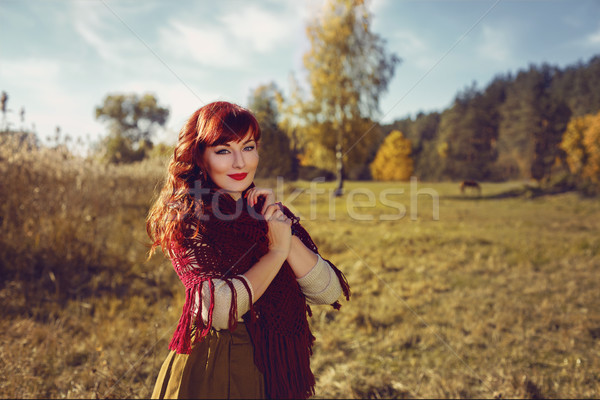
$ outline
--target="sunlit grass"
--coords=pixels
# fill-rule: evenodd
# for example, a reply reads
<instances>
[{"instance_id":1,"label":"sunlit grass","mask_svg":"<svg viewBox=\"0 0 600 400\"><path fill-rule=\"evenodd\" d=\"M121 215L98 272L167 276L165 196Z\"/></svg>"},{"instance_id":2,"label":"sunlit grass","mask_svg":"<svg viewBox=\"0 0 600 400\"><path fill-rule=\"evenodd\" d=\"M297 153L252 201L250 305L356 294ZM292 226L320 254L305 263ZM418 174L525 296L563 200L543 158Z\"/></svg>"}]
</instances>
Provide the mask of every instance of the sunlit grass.
<instances>
[{"instance_id":1,"label":"sunlit grass","mask_svg":"<svg viewBox=\"0 0 600 400\"><path fill-rule=\"evenodd\" d=\"M598 328L600 324L599 302L596 295L600 240L599 218L600 206L596 201L580 199L575 193L525 200L521 198L497 200L455 198L454 185L426 183L440 194L440 218L436 221L426 212L416 220L407 218L397 221L338 221L328 224L315 221L310 227L324 251L347 273L355 294L354 299L336 316L326 309L317 311L312 322L322 336L312 364L321 370L319 392L325 397L536 397L596 397L598 393ZM484 185L484 192L494 193L499 185ZM365 184L376 192L378 184Z\"/></svg>"},{"instance_id":2,"label":"sunlit grass","mask_svg":"<svg viewBox=\"0 0 600 400\"><path fill-rule=\"evenodd\" d=\"M317 398L458 397L597 397L600 393L600 273L600 202L571 193L538 197L524 195L502 198L498 195L523 188L523 182L483 184L482 198L471 194L461 197L457 183L416 182L417 195L411 183L345 182L345 196L330 198L336 182L314 183L284 182L282 201L299 214L322 254L346 272L354 297L338 311L322 306L313 308L311 324L317 340L312 365L317 378ZM51 151L22 153L3 147L0 155L2 224L0 243L1 308L0 389L1 397L31 398L93 397L148 398L184 301L182 288L169 262L159 254L147 263L144 218L165 171L164 160L111 168ZM277 180L263 180L256 185L277 188Z\"/></svg>"}]
</instances>

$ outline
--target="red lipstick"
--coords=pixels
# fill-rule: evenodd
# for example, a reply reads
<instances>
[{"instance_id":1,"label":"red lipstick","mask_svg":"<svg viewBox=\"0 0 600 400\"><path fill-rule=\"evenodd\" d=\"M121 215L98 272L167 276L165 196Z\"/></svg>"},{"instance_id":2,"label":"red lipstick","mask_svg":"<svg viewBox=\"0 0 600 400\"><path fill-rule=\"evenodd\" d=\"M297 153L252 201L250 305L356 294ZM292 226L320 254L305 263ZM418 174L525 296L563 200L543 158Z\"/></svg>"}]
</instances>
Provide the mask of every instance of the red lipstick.
<instances>
[{"instance_id":1,"label":"red lipstick","mask_svg":"<svg viewBox=\"0 0 600 400\"><path fill-rule=\"evenodd\" d=\"M227 175L230 177L234 179L240 181L238 180L243 180L247 175L247 173L241 173L237 174L233 174Z\"/></svg>"}]
</instances>

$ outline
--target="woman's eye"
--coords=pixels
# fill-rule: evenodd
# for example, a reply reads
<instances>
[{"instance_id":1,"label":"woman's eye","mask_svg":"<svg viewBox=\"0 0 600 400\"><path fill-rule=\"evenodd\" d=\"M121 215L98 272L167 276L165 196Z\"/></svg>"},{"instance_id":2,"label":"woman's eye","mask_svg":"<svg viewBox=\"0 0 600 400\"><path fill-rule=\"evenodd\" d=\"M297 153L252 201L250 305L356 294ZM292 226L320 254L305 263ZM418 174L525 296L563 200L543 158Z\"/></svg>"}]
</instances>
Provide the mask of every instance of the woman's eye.
<instances>
[{"instance_id":1,"label":"woman's eye","mask_svg":"<svg viewBox=\"0 0 600 400\"><path fill-rule=\"evenodd\" d=\"M221 149L216 151L216 154L228 154L229 152L229 150L227 149ZM253 145L249 145L251 146L247 146L243 149L246 151L251 151L256 147Z\"/></svg>"}]
</instances>

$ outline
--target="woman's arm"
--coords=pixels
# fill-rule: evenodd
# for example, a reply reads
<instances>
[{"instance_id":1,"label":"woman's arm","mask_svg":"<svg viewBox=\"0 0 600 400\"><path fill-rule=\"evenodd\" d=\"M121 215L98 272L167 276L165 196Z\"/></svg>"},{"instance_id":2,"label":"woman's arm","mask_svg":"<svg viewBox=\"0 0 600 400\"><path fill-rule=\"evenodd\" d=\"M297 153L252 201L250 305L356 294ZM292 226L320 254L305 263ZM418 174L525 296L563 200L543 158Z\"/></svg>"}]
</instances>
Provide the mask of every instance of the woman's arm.
<instances>
[{"instance_id":1,"label":"woman's arm","mask_svg":"<svg viewBox=\"0 0 600 400\"><path fill-rule=\"evenodd\" d=\"M306 274L310 272L317 262L317 254L307 248L297 236L292 236L289 255L288 253L287 260L295 274L297 279L304 277Z\"/></svg>"},{"instance_id":2,"label":"woman's arm","mask_svg":"<svg viewBox=\"0 0 600 400\"><path fill-rule=\"evenodd\" d=\"M336 302L342 292L342 288L339 280L329 263L317 255L318 261L311 271L301 278L297 279L299 285L306 298L307 302L311 304L332 304Z\"/></svg>"},{"instance_id":3,"label":"woman's arm","mask_svg":"<svg viewBox=\"0 0 600 400\"><path fill-rule=\"evenodd\" d=\"M315 265L317 261L317 255L305 246L299 238L295 236L291 236L290 248L287 256L287 260L294 272L297 279L305 276ZM285 214L291 212L284 206L280 203L275 203L275 196L273 190L268 188L253 187L246 194L246 201L252 208L257 204L260 198L265 198L260 213L266 216L269 208L274 206Z\"/></svg>"},{"instance_id":4,"label":"woman's arm","mask_svg":"<svg viewBox=\"0 0 600 400\"><path fill-rule=\"evenodd\" d=\"M209 310L212 309L212 327L219 329L228 329L230 310L236 309L238 317L246 313L250 307L250 298L255 302L262 296L279 271L289 253L291 239L290 222L276 206L271 206L264 215L269 227L268 235L269 243L269 251L264 255L244 274L226 279L210 279L212 286L206 279L194 295L193 302L194 306L193 313L197 315L199 306L202 311L200 316L207 325L209 318ZM203 260L211 260L217 264L220 257L215 247L203 241L204 237L200 235L191 240L193 244L183 258L187 264L176 269L178 273L192 269L200 269L200 264L196 257L196 252L191 251L191 247L201 251ZM235 297L235 304L231 303Z\"/></svg>"},{"instance_id":5,"label":"woman's arm","mask_svg":"<svg viewBox=\"0 0 600 400\"><path fill-rule=\"evenodd\" d=\"M264 293L279 271L286 258L286 254L284 250L275 249L271 249L252 267L246 272L243 275L249 282L253 292L253 302L256 302Z\"/></svg>"},{"instance_id":6,"label":"woman's arm","mask_svg":"<svg viewBox=\"0 0 600 400\"><path fill-rule=\"evenodd\" d=\"M316 253L306 247L302 241L296 236L292 236L292 241L289 254L287 260L295 274L301 289L310 304L332 304L338 299L342 291L341 285L334 272L330 265Z\"/></svg>"},{"instance_id":7,"label":"woman's arm","mask_svg":"<svg viewBox=\"0 0 600 400\"><path fill-rule=\"evenodd\" d=\"M229 317L232 304L233 293L227 281L220 279L211 279L214 289L212 319L212 327L218 330L229 328ZM250 308L250 298L253 294L252 286L244 276L241 275L229 280L233 286L235 292L235 296L237 315L237 321L241 321L241 316L245 314ZM201 316L204 323L208 324L208 316L211 303L211 294L208 281L204 281L200 292L202 296ZM195 292L193 313L197 313L199 305L199 292ZM241 280L245 280L250 290L250 294Z\"/></svg>"},{"instance_id":8,"label":"woman's arm","mask_svg":"<svg viewBox=\"0 0 600 400\"><path fill-rule=\"evenodd\" d=\"M329 304L336 303L341 291L348 299L349 295L349 289L345 278L341 272L320 257L315 246L314 251L307 247L299 237L292 235L289 252L287 259L308 301L317 304ZM292 227L300 220L292 212L280 203L275 203L275 197L272 189L254 187L247 192L246 196L248 204L254 207L260 197L264 198L261 214L272 205L276 204L292 222ZM304 229L298 224L301 229L311 241Z\"/></svg>"},{"instance_id":9,"label":"woman's arm","mask_svg":"<svg viewBox=\"0 0 600 400\"><path fill-rule=\"evenodd\" d=\"M339 282L329 264L318 255L307 248L298 238L294 236L287 260L292 268L301 269L302 276L297 276L297 280L308 302L312 304L333 304L339 297L342 290ZM232 280L236 296L238 319L250 309L250 297L240 279L244 279L251 291L251 296L254 303L263 294L278 270L277 266L283 264L283 254L266 254L248 272ZM231 307L232 295L230 287L223 279L213 279L214 291L214 305L212 321L212 326L216 329L228 329L229 311ZM202 318L206 324L208 318L208 311L211 300L208 282L204 282L202 292ZM198 297L195 302L197 310Z\"/></svg>"},{"instance_id":10,"label":"woman's arm","mask_svg":"<svg viewBox=\"0 0 600 400\"><path fill-rule=\"evenodd\" d=\"M277 251L271 251L264 256L252 267L244 274L226 280L222 279L211 279L214 290L213 298L212 327L216 329L228 329L229 325L229 317L232 304L233 293L227 281L230 281L235 292L236 308L239 322L242 315L246 313L250 308L250 296L254 304L261 296L277 273L285 260L284 254L278 254ZM204 323L208 323L208 316L211 303L211 293L208 281L204 281L200 292L202 295L202 318ZM196 292L194 302L194 312L197 313L199 302L198 292ZM242 280L245 280L251 293L248 293Z\"/></svg>"}]
</instances>

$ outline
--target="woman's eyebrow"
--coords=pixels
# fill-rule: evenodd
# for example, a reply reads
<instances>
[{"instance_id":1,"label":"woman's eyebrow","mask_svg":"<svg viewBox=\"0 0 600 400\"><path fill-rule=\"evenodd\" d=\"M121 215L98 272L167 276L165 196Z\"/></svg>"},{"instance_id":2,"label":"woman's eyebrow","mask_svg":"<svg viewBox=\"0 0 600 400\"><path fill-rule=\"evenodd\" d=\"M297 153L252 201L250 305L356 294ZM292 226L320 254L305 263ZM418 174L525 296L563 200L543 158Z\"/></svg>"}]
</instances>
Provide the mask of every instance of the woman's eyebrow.
<instances>
[{"instance_id":1,"label":"woman's eyebrow","mask_svg":"<svg viewBox=\"0 0 600 400\"><path fill-rule=\"evenodd\" d=\"M254 141L254 139L251 139L243 143L244 145ZM229 143L226 143L222 144L222 146L224 146L231 147Z\"/></svg>"}]
</instances>

